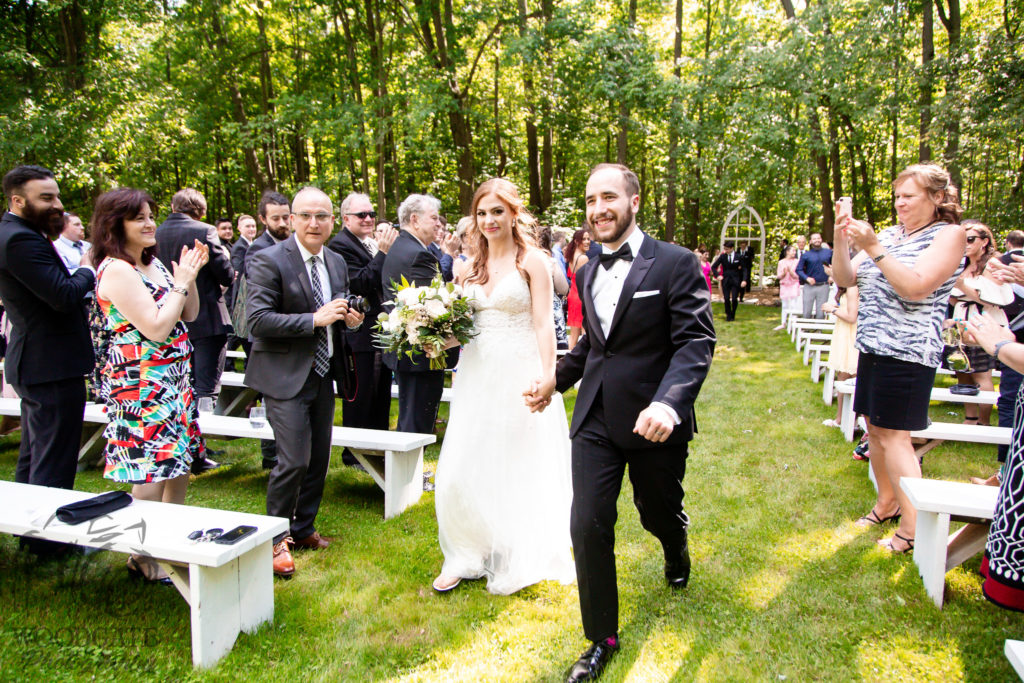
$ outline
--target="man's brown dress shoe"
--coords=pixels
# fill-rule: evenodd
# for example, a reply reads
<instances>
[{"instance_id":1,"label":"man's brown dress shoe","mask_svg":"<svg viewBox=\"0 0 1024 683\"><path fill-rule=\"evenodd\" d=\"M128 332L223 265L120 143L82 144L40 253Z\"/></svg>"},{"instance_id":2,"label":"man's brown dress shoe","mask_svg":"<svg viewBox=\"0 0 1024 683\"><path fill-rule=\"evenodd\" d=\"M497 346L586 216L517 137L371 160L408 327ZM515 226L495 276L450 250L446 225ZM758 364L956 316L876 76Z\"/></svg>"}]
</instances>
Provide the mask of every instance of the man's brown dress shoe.
<instances>
[{"instance_id":1,"label":"man's brown dress shoe","mask_svg":"<svg viewBox=\"0 0 1024 683\"><path fill-rule=\"evenodd\" d=\"M309 549L315 550L326 549L330 544L331 539L321 536L319 532L314 531L310 536L292 541L291 545L296 548Z\"/></svg>"},{"instance_id":2,"label":"man's brown dress shoe","mask_svg":"<svg viewBox=\"0 0 1024 683\"><path fill-rule=\"evenodd\" d=\"M287 578L294 574L295 569L294 562L289 549L289 545L292 540L291 537L286 537L273 546L273 571L275 575Z\"/></svg>"}]
</instances>

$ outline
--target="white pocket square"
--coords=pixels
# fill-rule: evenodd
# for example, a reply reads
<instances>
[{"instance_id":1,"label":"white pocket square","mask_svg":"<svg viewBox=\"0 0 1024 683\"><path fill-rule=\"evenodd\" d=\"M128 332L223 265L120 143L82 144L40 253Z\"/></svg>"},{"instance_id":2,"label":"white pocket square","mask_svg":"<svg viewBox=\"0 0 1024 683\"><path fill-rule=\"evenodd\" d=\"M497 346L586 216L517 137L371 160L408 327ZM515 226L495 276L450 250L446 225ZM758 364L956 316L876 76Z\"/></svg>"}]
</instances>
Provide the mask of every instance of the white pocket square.
<instances>
[{"instance_id":1,"label":"white pocket square","mask_svg":"<svg viewBox=\"0 0 1024 683\"><path fill-rule=\"evenodd\" d=\"M660 290L650 290L646 291L637 291L633 297L634 299L647 297L656 295L660 294Z\"/></svg>"}]
</instances>

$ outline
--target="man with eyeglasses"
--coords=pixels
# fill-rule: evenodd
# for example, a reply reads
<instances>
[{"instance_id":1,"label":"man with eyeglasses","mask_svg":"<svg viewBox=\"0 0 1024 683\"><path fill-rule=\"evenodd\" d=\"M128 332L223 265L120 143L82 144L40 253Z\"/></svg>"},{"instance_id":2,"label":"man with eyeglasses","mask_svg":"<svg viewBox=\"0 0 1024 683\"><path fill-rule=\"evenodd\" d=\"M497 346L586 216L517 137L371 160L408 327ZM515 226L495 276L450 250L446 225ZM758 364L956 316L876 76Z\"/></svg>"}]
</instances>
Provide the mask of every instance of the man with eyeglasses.
<instances>
[{"instance_id":1,"label":"man with eyeglasses","mask_svg":"<svg viewBox=\"0 0 1024 683\"><path fill-rule=\"evenodd\" d=\"M364 297L370 307L365 317L372 322L383 309L384 296L381 275L386 255L399 234L389 225L374 236L377 215L368 195L352 192L341 202L342 228L327 246L342 256L348 266L351 293ZM372 323L345 333L353 352L357 382L355 395L344 403L343 424L348 427L388 430L390 418L392 371L383 362L381 350L374 345ZM355 459L346 448L342 460L349 465L357 464Z\"/></svg>"},{"instance_id":2,"label":"man with eyeglasses","mask_svg":"<svg viewBox=\"0 0 1024 683\"><path fill-rule=\"evenodd\" d=\"M307 187L299 191L292 201L294 236L257 253L248 266L248 325L253 337L252 354L246 369L246 385L264 394L267 416L277 442L277 464L270 472L267 493L267 514L290 519L290 530L274 538L273 565L274 574L286 577L295 573L291 548L324 549L331 543L316 530L315 525L329 463L337 381L342 387L355 381L348 372L352 358L342 328L356 329L363 323L363 313L348 308L349 278L344 258L324 247L331 235L334 223L333 206L328 196L317 188Z\"/></svg>"}]
</instances>

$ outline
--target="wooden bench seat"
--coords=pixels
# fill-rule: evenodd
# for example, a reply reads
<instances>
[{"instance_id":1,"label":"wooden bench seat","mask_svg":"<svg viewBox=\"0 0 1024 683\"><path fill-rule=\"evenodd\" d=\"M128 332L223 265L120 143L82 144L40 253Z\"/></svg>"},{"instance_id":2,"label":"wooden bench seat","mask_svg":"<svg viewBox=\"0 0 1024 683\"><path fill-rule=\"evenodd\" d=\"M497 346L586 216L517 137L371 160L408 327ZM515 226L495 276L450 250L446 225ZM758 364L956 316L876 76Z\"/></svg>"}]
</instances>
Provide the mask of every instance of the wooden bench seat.
<instances>
[{"instance_id":1,"label":"wooden bench seat","mask_svg":"<svg viewBox=\"0 0 1024 683\"><path fill-rule=\"evenodd\" d=\"M157 559L191 608L192 663L197 667L211 667L230 651L240 631L253 632L262 624L274 620L274 599L272 545L274 536L288 530L288 521L282 518L192 506L137 500L127 507L91 521L72 526L56 520L55 512L58 507L97 495L92 493L0 481L0 496L4 501L0 516L0 532L8 533L124 553L133 553ZM190 541L187 537L193 530L219 527L227 531L239 525L257 526L255 533L230 545Z\"/></svg>"},{"instance_id":2,"label":"wooden bench seat","mask_svg":"<svg viewBox=\"0 0 1024 683\"><path fill-rule=\"evenodd\" d=\"M1004 653L1017 675L1024 681L1024 641L1006 639L1004 646Z\"/></svg>"},{"instance_id":3,"label":"wooden bench seat","mask_svg":"<svg viewBox=\"0 0 1024 683\"><path fill-rule=\"evenodd\" d=\"M384 515L386 519L396 516L421 498L423 487L423 448L437 440L433 434L417 434L401 432L363 429L335 426L332 432L331 446L348 448L384 492ZM210 414L199 415L199 425L204 436L215 438L235 438L274 439L274 433L269 425L254 429L247 418ZM83 419L90 426L88 444L98 443L102 448L103 430L107 422L105 406L89 402L85 408ZM20 415L20 399L0 398L0 415ZM78 464L80 471L95 463L95 447L86 454L84 448Z\"/></svg>"},{"instance_id":4,"label":"wooden bench seat","mask_svg":"<svg viewBox=\"0 0 1024 683\"><path fill-rule=\"evenodd\" d=\"M977 523L993 519L999 489L995 487L956 482L902 477L899 483L917 512L917 517L913 557L923 581L926 592L938 607L943 605L944 579L946 572L983 550L987 536L987 525ZM950 520L973 522L951 537L949 531Z\"/></svg>"}]
</instances>

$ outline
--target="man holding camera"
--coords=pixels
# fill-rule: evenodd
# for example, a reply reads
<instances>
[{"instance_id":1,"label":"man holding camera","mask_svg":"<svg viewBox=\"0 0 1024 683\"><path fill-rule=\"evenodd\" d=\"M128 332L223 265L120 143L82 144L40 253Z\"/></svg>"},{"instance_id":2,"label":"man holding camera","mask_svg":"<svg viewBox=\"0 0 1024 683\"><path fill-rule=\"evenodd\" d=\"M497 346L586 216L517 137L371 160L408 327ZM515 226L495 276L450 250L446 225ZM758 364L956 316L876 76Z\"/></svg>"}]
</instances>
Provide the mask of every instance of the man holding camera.
<instances>
[{"instance_id":1,"label":"man holding camera","mask_svg":"<svg viewBox=\"0 0 1024 683\"><path fill-rule=\"evenodd\" d=\"M334 221L333 207L329 197L317 188L305 187L293 198L291 220L295 235L257 253L247 266L247 312L249 329L253 337L252 354L247 367L245 385L264 394L267 418L275 433L278 459L268 478L267 514L290 519L290 531L274 538L273 570L278 576L289 576L295 572L290 548L325 549L330 543L314 527L328 469L335 404L335 381L345 385L352 357L341 327L358 328L364 320L363 312L348 307L349 278L344 258L323 247L331 235Z\"/></svg>"},{"instance_id":2,"label":"man holding camera","mask_svg":"<svg viewBox=\"0 0 1024 683\"><path fill-rule=\"evenodd\" d=\"M366 315L368 323L355 330L348 331L345 336L353 353L357 383L354 396L346 396L342 423L348 427L388 430L390 417L392 372L383 362L381 350L374 345L372 324L383 309L384 296L381 275L386 255L399 233L388 224L374 236L377 215L368 195L352 193L340 203L343 227L327 246L342 256L348 268L351 293L363 297L368 307ZM346 452L346 465L352 456Z\"/></svg>"}]
</instances>

